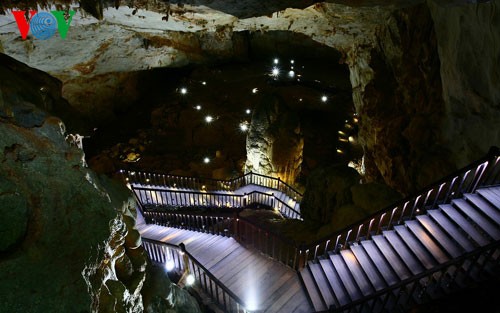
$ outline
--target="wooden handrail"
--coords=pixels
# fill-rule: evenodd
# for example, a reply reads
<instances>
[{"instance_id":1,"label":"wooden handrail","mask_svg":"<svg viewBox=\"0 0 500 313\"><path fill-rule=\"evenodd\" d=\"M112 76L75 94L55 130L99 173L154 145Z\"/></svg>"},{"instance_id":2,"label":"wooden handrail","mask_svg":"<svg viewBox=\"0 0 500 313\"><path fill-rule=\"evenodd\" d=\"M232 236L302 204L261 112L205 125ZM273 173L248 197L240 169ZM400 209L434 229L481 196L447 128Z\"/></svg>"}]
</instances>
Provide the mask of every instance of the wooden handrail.
<instances>
[{"instance_id":1,"label":"wooden handrail","mask_svg":"<svg viewBox=\"0 0 500 313\"><path fill-rule=\"evenodd\" d=\"M243 195L239 194L231 194L221 193L206 191L202 191L192 190L194 191L186 190L177 190L156 188L146 187L138 187L131 185L131 188L134 194L136 190L139 191L165 193L175 193L187 195L210 196L216 196L242 199L250 197L255 194L257 194L268 197L272 197L272 198L286 207L289 211L293 212L293 214L289 214L282 212L285 216L291 216L293 218L297 218L301 219L301 214L293 208L288 204L279 199L274 193L270 194L264 192L258 191L252 191ZM139 198L138 200L141 206L141 210L144 211L144 207L142 203Z\"/></svg>"},{"instance_id":2,"label":"wooden handrail","mask_svg":"<svg viewBox=\"0 0 500 313\"><path fill-rule=\"evenodd\" d=\"M180 246L174 245L160 241L152 239L143 238L143 241L158 245L165 245L175 249L181 250L182 252L186 254L191 261L204 272L204 274L208 276L210 280L214 282L217 286L230 296L235 302L241 306L245 313L246 311L247 304L235 294L228 288L207 269L188 251L184 248Z\"/></svg>"},{"instance_id":3,"label":"wooden handrail","mask_svg":"<svg viewBox=\"0 0 500 313\"><path fill-rule=\"evenodd\" d=\"M238 177L231 179L226 180L202 177L194 177L178 175L172 175L163 173L153 172L149 172L129 170L120 170L119 172L122 174L126 174L129 180L137 174L139 177L141 174L150 176L153 175L161 175L169 178L181 180L203 181L207 181L217 183L226 184L230 184L239 181L246 177L255 175L256 176L261 177L272 180L277 182L277 185L282 184L298 196L303 198L303 194L287 183L278 178L266 175L250 172Z\"/></svg>"},{"instance_id":4,"label":"wooden handrail","mask_svg":"<svg viewBox=\"0 0 500 313\"><path fill-rule=\"evenodd\" d=\"M433 191L438 190L438 191L431 206L438 204L439 197L443 195L443 188L444 184L450 183L449 188L450 192L446 194L444 203L450 199L460 197L463 189L463 184L467 177L463 179L458 189L459 193L453 190L456 182L453 182L456 178L475 169L477 170L486 162L490 162L485 166L489 166L491 176L495 170L499 170L500 150L498 147L491 147L488 153L482 158L456 171L437 182L431 184L424 188L420 191L382 209L375 212L369 216L346 227L341 230L333 232L319 239L304 245L305 249L310 248L323 244L327 241L349 232L356 232L360 226L370 224L370 221L377 217L383 220L387 217L386 221L394 222L394 217L390 220L390 215L396 215L392 210L399 207L407 207L413 200L417 200L412 208L407 208L405 212L411 212L406 217L411 219L416 215L424 214L427 210L422 206L429 205L425 201L419 205L419 200L424 197L429 203L429 198ZM474 192L478 186L482 186L485 184L479 184L482 179L491 183L498 182L498 177L493 177L484 178L486 167L481 172L475 174L480 176L477 181L475 176L470 184L475 188L466 188L466 193ZM379 226L371 231L380 232L383 227L379 221ZM397 220L400 224L403 220L404 212ZM415 211L419 208L419 212Z\"/></svg>"}]
</instances>

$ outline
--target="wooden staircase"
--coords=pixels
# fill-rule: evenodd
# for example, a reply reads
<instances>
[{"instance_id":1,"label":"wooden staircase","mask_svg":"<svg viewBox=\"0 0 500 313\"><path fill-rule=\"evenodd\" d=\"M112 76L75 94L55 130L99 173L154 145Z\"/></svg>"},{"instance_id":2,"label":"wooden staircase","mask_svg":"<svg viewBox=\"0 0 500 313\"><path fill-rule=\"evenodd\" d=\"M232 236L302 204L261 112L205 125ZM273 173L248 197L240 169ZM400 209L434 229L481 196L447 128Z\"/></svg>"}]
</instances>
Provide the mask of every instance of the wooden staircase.
<instances>
[{"instance_id":1,"label":"wooden staircase","mask_svg":"<svg viewBox=\"0 0 500 313\"><path fill-rule=\"evenodd\" d=\"M411 284L412 288L422 288L417 298L414 293L407 293L413 302L419 302L419 298L426 297L434 298L460 287L462 282L467 278L458 268L469 269L465 272L472 272L472 262L463 262L455 266L455 275L463 275L463 279L455 277L450 284L440 284L435 288L431 288L434 280L444 279L441 271L432 272L434 268L453 263L453 261L491 244L500 242L500 187L479 188L474 194L466 194L461 198L452 200L450 204L444 204L387 229L376 235L349 243L349 248L336 252L330 251L314 260L308 262L307 266L301 270L300 274L315 311L349 311L349 305L366 301L373 302L362 311L373 312L387 308L387 303L383 304L375 301L373 295L380 294L390 289L392 293L402 293L402 289L390 288L404 282L411 282L416 275L420 280ZM486 270L490 273L496 272L497 276L500 265L500 245L496 244L488 259L482 254L477 256L477 262L489 263ZM397 297L388 297L386 301L399 301ZM432 279L424 278L420 279L427 271Z\"/></svg>"}]
</instances>

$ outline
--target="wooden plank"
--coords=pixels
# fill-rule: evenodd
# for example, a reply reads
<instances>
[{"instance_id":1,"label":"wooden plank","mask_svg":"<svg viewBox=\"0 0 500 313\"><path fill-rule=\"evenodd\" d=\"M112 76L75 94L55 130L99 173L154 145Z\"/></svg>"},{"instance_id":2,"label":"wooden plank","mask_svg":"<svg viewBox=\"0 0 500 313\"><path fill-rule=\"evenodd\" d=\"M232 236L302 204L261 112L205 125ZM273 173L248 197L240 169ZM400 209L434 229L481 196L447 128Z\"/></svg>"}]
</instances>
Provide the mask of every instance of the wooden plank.
<instances>
[{"instance_id":1,"label":"wooden plank","mask_svg":"<svg viewBox=\"0 0 500 313\"><path fill-rule=\"evenodd\" d=\"M424 268L417 257L410 251L404 242L397 234L395 231L383 231L384 236L398 254L414 275L423 272Z\"/></svg>"},{"instance_id":2,"label":"wooden plank","mask_svg":"<svg viewBox=\"0 0 500 313\"><path fill-rule=\"evenodd\" d=\"M265 309L271 305L275 301L284 293L288 292L293 288L293 284L300 284L298 276L296 272L291 270L288 270L278 275L278 277L261 288L258 293L260 298L263 299L262 308ZM309 301L305 298L306 302Z\"/></svg>"},{"instance_id":3,"label":"wooden plank","mask_svg":"<svg viewBox=\"0 0 500 313\"><path fill-rule=\"evenodd\" d=\"M247 259L251 258L252 252L245 248L240 246L231 252L224 260L224 262L220 262L214 265L209 269L211 273L218 277L221 277L225 274L229 274L233 272L233 270L245 265L242 262Z\"/></svg>"},{"instance_id":4,"label":"wooden plank","mask_svg":"<svg viewBox=\"0 0 500 313\"><path fill-rule=\"evenodd\" d=\"M359 245L351 245L351 250L354 255L373 286L377 291L385 288L387 285L380 273L375 266L363 247ZM393 276L395 276L392 272Z\"/></svg>"},{"instance_id":5,"label":"wooden plank","mask_svg":"<svg viewBox=\"0 0 500 313\"><path fill-rule=\"evenodd\" d=\"M227 241L222 243L224 246L222 250L219 250L219 254L208 262L204 263L205 268L209 269L211 271L212 267L220 262L221 263L226 263L226 258L235 250L239 248L243 248L237 243L235 242L229 242Z\"/></svg>"},{"instance_id":6,"label":"wooden plank","mask_svg":"<svg viewBox=\"0 0 500 313\"><path fill-rule=\"evenodd\" d=\"M301 289L299 279L297 275L284 275L279 281L281 286L288 286L288 288L281 287L276 289L272 294L270 294L262 304L263 310L267 312L277 312L275 311L270 311L277 306L281 306L288 302L293 295L300 289ZM313 309L310 305L306 295L304 293L304 299L310 309L311 313Z\"/></svg>"},{"instance_id":7,"label":"wooden plank","mask_svg":"<svg viewBox=\"0 0 500 313\"><path fill-rule=\"evenodd\" d=\"M350 296L353 301L360 299L362 296L361 292L351 273L340 255L336 254L330 254L329 256L343 284L348 292Z\"/></svg>"},{"instance_id":8,"label":"wooden plank","mask_svg":"<svg viewBox=\"0 0 500 313\"><path fill-rule=\"evenodd\" d=\"M381 257L379 257L375 247L376 246L380 252L380 253L388 262L391 267L398 276L401 281L411 276L411 274L408 268L387 241L382 235L377 235L372 237L372 239L375 244L372 248L369 241L365 242L362 242L364 248L366 248L372 258L377 262L374 263L378 266L384 264L384 263L377 261L381 259ZM381 272L385 275L384 271L385 267L381 267Z\"/></svg>"},{"instance_id":9,"label":"wooden plank","mask_svg":"<svg viewBox=\"0 0 500 313\"><path fill-rule=\"evenodd\" d=\"M339 253L342 256L343 260L347 267L350 271L359 288L364 296L371 294L375 291L370 281L362 269L352 251L348 250L343 250Z\"/></svg>"},{"instance_id":10,"label":"wooden plank","mask_svg":"<svg viewBox=\"0 0 500 313\"><path fill-rule=\"evenodd\" d=\"M463 199L456 199L451 202L462 211L466 215L472 220L482 229L490 236L495 240L500 240L500 230L491 222L487 218L482 215L473 207Z\"/></svg>"},{"instance_id":11,"label":"wooden plank","mask_svg":"<svg viewBox=\"0 0 500 313\"><path fill-rule=\"evenodd\" d=\"M282 313L299 312L298 309L304 307L302 304L307 301L306 297L305 296L304 291L299 289L290 299L284 306L282 306L278 312ZM310 307L310 310L305 312L309 313L313 312L313 308ZM267 311L270 312L275 312L273 311ZM304 311L301 312L305 313Z\"/></svg>"},{"instance_id":12,"label":"wooden plank","mask_svg":"<svg viewBox=\"0 0 500 313\"><path fill-rule=\"evenodd\" d=\"M475 241L478 245L483 246L489 243L491 241L486 238L476 229L472 223L459 213L457 209L451 205L440 205L439 208L452 220L467 234Z\"/></svg>"},{"instance_id":13,"label":"wooden plank","mask_svg":"<svg viewBox=\"0 0 500 313\"><path fill-rule=\"evenodd\" d=\"M433 220L447 233L466 251L469 252L473 251L475 247L472 241L467 238L462 231L459 230L458 226L448 219L441 211L437 210L429 210L428 213Z\"/></svg>"},{"instance_id":14,"label":"wooden plank","mask_svg":"<svg viewBox=\"0 0 500 313\"><path fill-rule=\"evenodd\" d=\"M417 246L424 247L426 255L429 255L433 263L433 266L436 265L434 261L435 259L439 263L443 263L451 259L447 255L432 238L428 234L418 221L414 220L410 220L406 222L407 227L402 226L397 228L401 230L401 234L406 233L410 240L415 240L415 243L411 247L412 249ZM417 239L420 244L420 246L417 243ZM420 258L418 253L415 254ZM416 252L416 248L412 251ZM411 232L413 235L412 237Z\"/></svg>"},{"instance_id":15,"label":"wooden plank","mask_svg":"<svg viewBox=\"0 0 500 313\"><path fill-rule=\"evenodd\" d=\"M416 217L418 221L424 228L434 239L436 243L440 246L453 258L455 258L463 254L463 250L442 230L441 230L439 226L427 215L420 215Z\"/></svg>"},{"instance_id":16,"label":"wooden plank","mask_svg":"<svg viewBox=\"0 0 500 313\"><path fill-rule=\"evenodd\" d=\"M315 311L323 311L328 308L323 299L320 291L315 281L315 278L313 274L309 265L300 272L303 282L307 290L310 299Z\"/></svg>"},{"instance_id":17,"label":"wooden plank","mask_svg":"<svg viewBox=\"0 0 500 313\"><path fill-rule=\"evenodd\" d=\"M333 292L330 287L326 277L323 272L319 263L315 263L309 262L308 267L312 275L320 295L321 295L323 302L326 306L327 309L330 305L334 305L338 306L338 304L334 297Z\"/></svg>"},{"instance_id":18,"label":"wooden plank","mask_svg":"<svg viewBox=\"0 0 500 313\"><path fill-rule=\"evenodd\" d=\"M267 308L266 312L287 312L282 310L284 306L292 300L295 296L300 294L299 292L303 293L302 288L299 284L291 284L292 288L278 297L278 299L273 302L271 302L271 306L267 306Z\"/></svg>"},{"instance_id":19,"label":"wooden plank","mask_svg":"<svg viewBox=\"0 0 500 313\"><path fill-rule=\"evenodd\" d=\"M323 271L325 274L332 290L333 290L335 296L340 305L344 305L349 303L352 301L339 276L333 265L333 264L329 258L327 259L320 259L319 261Z\"/></svg>"},{"instance_id":20,"label":"wooden plank","mask_svg":"<svg viewBox=\"0 0 500 313\"><path fill-rule=\"evenodd\" d=\"M488 190L478 190L480 195L475 194L471 194L465 195L466 199L470 201L473 205L481 211L487 216L494 222L498 225L500 225L500 210L496 207L489 203L497 204L492 202L491 196Z\"/></svg>"}]
</instances>

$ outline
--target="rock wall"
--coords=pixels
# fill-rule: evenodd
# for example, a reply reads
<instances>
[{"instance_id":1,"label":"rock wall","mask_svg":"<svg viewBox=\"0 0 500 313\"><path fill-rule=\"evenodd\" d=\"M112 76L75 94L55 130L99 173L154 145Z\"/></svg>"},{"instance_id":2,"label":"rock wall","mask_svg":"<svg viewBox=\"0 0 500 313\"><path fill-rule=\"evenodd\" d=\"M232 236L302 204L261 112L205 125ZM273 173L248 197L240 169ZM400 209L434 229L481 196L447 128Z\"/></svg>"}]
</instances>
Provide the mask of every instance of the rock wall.
<instances>
[{"instance_id":1,"label":"rock wall","mask_svg":"<svg viewBox=\"0 0 500 313\"><path fill-rule=\"evenodd\" d=\"M245 166L245 172L251 172L280 178L287 183L294 184L300 172L302 161L302 157L304 141L300 129L300 122L296 112L292 111L281 98L273 94L268 94L263 97L261 102L255 107L246 141L247 160Z\"/></svg>"},{"instance_id":2,"label":"rock wall","mask_svg":"<svg viewBox=\"0 0 500 313\"><path fill-rule=\"evenodd\" d=\"M444 113L442 133L443 141L450 151L453 164L457 167L461 167L486 154L491 145L500 145L500 77L500 1L496 0L484 3L450 6L443 6L433 1L429 1L429 6L435 26L435 30L438 44L438 51L441 64L440 71L442 82L444 105Z\"/></svg>"},{"instance_id":3,"label":"rock wall","mask_svg":"<svg viewBox=\"0 0 500 313\"><path fill-rule=\"evenodd\" d=\"M359 46L349 52L347 61L350 66L354 105L360 116L359 138L365 153L366 181L381 181L405 194L411 193L441 178L485 154L490 146L498 143L499 132L496 126L499 120L499 72L491 69L498 67L500 41L499 34L500 25L495 3L468 5L441 5L431 1L429 5L423 4L394 11L383 27L378 30L375 47Z\"/></svg>"},{"instance_id":4,"label":"rock wall","mask_svg":"<svg viewBox=\"0 0 500 313\"><path fill-rule=\"evenodd\" d=\"M52 116L45 110L49 104L53 107L64 104L58 86L59 82L45 73L32 69L5 56L1 56L0 75L3 82L0 86L0 209L0 278L0 312L142 312L144 308L141 291L146 279L148 259L142 246L139 233L135 228L135 202L129 191L121 184L96 175L86 167L83 154L76 144L65 137L65 126L60 119ZM191 307L197 308L196 302L184 293L181 298L185 302L190 301ZM161 295L165 299L170 297L170 308L174 307L175 299L173 293Z\"/></svg>"}]
</instances>

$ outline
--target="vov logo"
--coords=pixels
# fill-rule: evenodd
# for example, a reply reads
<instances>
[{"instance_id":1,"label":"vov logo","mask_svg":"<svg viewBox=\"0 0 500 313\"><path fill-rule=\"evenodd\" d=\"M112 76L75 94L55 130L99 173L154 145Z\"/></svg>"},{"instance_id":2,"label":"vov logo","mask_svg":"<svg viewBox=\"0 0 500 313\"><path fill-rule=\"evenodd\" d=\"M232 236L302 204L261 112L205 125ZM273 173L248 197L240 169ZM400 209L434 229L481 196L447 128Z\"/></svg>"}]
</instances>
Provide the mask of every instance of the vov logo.
<instances>
[{"instance_id":1,"label":"vov logo","mask_svg":"<svg viewBox=\"0 0 500 313\"><path fill-rule=\"evenodd\" d=\"M31 30L32 35L37 39L44 40L51 38L59 29L60 38L65 39L70 26L70 24L75 13L73 10L65 11L57 10L59 11L51 11L51 13L45 12L38 12L34 10L29 10L29 16L27 11L12 11L22 38L24 40L26 39L29 31Z\"/></svg>"}]
</instances>

